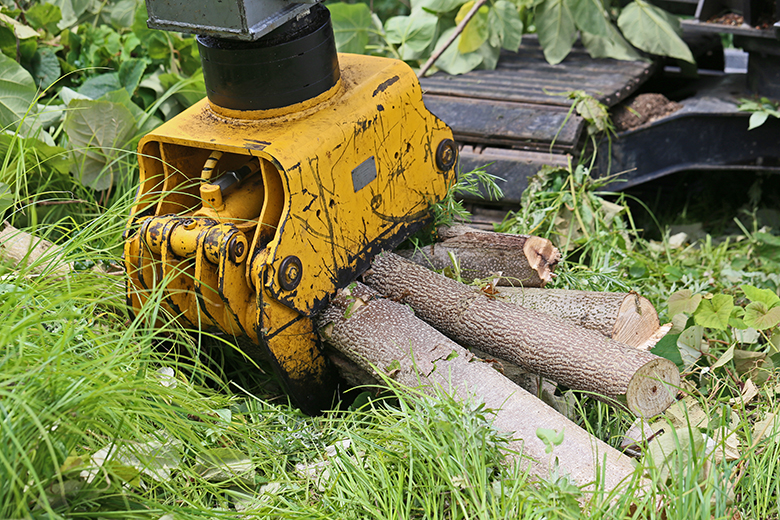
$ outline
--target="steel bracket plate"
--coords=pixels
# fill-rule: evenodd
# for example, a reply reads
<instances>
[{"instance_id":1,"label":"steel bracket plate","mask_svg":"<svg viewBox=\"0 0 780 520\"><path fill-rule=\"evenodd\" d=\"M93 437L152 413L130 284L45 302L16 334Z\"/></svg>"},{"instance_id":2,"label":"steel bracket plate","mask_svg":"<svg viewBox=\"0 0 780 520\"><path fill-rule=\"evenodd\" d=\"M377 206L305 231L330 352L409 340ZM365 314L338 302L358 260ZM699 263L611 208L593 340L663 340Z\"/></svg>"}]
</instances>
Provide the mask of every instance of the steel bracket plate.
<instances>
[{"instance_id":1,"label":"steel bracket plate","mask_svg":"<svg viewBox=\"0 0 780 520\"><path fill-rule=\"evenodd\" d=\"M295 17L308 11L318 0L305 1L294 3L282 0L146 0L149 17L147 23L150 28L188 33L209 35L216 37L249 41L256 40Z\"/></svg>"}]
</instances>

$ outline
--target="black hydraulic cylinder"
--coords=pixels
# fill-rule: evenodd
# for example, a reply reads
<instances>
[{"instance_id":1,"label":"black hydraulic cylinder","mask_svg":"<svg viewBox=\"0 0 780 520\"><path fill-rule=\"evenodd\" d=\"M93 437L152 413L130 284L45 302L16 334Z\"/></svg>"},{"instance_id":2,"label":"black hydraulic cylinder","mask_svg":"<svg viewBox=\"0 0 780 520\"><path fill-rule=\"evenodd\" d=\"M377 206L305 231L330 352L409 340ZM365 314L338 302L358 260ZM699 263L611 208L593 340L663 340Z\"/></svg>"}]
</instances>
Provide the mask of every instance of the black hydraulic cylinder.
<instances>
[{"instance_id":1,"label":"black hydraulic cylinder","mask_svg":"<svg viewBox=\"0 0 780 520\"><path fill-rule=\"evenodd\" d=\"M197 37L208 98L214 104L220 107L236 110L263 110L284 107L316 97L335 86L340 76L336 47L329 12L324 6L315 3L307 15L290 21L256 41L249 42L204 36Z\"/></svg>"}]
</instances>

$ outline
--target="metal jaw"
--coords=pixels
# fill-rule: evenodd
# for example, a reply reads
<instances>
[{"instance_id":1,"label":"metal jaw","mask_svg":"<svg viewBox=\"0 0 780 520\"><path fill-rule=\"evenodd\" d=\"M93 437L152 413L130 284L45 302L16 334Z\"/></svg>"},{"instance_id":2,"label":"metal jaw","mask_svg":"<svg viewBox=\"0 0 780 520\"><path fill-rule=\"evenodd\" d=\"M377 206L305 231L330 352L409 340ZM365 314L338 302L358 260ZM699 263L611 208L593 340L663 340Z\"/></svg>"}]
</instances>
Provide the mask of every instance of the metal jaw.
<instances>
[{"instance_id":1,"label":"metal jaw","mask_svg":"<svg viewBox=\"0 0 780 520\"><path fill-rule=\"evenodd\" d=\"M128 299L137 311L156 300L173 316L198 329L217 329L264 345L295 403L312 414L332 405L336 379L323 355L312 320L340 287L345 287L367 268L374 253L394 247L429 221L429 204L441 199L454 179L455 148L448 127L424 108L419 84L409 66L397 61L363 56L341 55L342 80L328 97L297 107L228 117L205 100L145 137L139 144L141 186L127 231L125 262L129 276Z\"/></svg>"}]
</instances>

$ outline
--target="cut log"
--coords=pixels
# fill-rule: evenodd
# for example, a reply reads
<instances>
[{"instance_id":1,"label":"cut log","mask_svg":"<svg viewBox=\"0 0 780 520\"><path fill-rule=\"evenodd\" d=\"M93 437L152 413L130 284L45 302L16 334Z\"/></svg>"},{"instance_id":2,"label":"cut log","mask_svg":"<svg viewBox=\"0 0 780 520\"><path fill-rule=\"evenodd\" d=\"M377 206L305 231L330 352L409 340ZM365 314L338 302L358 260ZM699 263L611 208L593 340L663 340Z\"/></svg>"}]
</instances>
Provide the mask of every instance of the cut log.
<instances>
[{"instance_id":1,"label":"cut log","mask_svg":"<svg viewBox=\"0 0 780 520\"><path fill-rule=\"evenodd\" d=\"M549 289L507 287L499 289L498 298L526 308L536 310L562 319L584 328L596 331L619 342L638 348L647 348L648 341L658 330L660 326L656 310L650 301L634 292L625 293L609 292L576 291Z\"/></svg>"},{"instance_id":2,"label":"cut log","mask_svg":"<svg viewBox=\"0 0 780 520\"><path fill-rule=\"evenodd\" d=\"M364 276L366 283L387 297L411 306L421 318L460 343L478 348L573 389L589 392L603 400L624 406L637 415L649 417L659 414L673 402L681 379L676 365L670 361L607 338L596 332L581 328L554 317L486 296L479 291L415 264L386 251L375 258L371 268Z\"/></svg>"},{"instance_id":3,"label":"cut log","mask_svg":"<svg viewBox=\"0 0 780 520\"><path fill-rule=\"evenodd\" d=\"M421 389L434 396L437 388L464 400L477 399L495 412L493 425L500 431L513 434L515 439L511 444L509 454L522 452L522 457L516 455L516 463L529 465L530 473L544 478L549 476L555 459L577 485L586 486L601 478L607 490L612 490L630 480L635 469L629 458L585 431L510 381L486 363L479 362L471 353L416 317L407 306L379 297L376 292L360 284L354 284L350 289L342 290L331 305L318 318L321 337L370 373L391 378L405 386ZM554 448L552 454L546 453L546 444L536 436L540 427L564 432L563 442Z\"/></svg>"},{"instance_id":4,"label":"cut log","mask_svg":"<svg viewBox=\"0 0 780 520\"><path fill-rule=\"evenodd\" d=\"M413 250L398 251L398 254L416 263L432 269L442 269L452 266L451 253L458 261L461 277L466 281L494 277L500 273L499 285L508 285L530 287L542 287L552 279L552 274L561 257L559 250L547 239L535 236L506 234L479 230L461 225L439 228L438 233L441 242Z\"/></svg>"},{"instance_id":5,"label":"cut log","mask_svg":"<svg viewBox=\"0 0 780 520\"><path fill-rule=\"evenodd\" d=\"M71 265L62 261L62 251L60 247L46 240L17 229L6 222L0 225L0 262L20 268L30 267L33 273L41 273L46 271L56 275L67 275L71 270Z\"/></svg>"}]
</instances>

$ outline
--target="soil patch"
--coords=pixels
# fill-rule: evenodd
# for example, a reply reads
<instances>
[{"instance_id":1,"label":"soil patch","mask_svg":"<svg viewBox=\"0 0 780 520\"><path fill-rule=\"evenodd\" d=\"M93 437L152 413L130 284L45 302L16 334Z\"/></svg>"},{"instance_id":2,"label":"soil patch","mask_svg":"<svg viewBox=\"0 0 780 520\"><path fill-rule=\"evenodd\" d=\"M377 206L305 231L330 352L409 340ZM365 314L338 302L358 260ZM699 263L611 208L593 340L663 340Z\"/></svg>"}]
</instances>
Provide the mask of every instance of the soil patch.
<instances>
[{"instance_id":1,"label":"soil patch","mask_svg":"<svg viewBox=\"0 0 780 520\"><path fill-rule=\"evenodd\" d=\"M734 13L728 13L723 15L714 17L706 21L709 23L714 23L723 25L736 26L741 26L744 22L744 16Z\"/></svg>"},{"instance_id":2,"label":"soil patch","mask_svg":"<svg viewBox=\"0 0 780 520\"><path fill-rule=\"evenodd\" d=\"M618 132L632 129L669 115L682 108L681 104L671 101L661 94L653 93L647 93L638 95L626 102L616 107L613 113L612 120L615 128Z\"/></svg>"}]
</instances>

